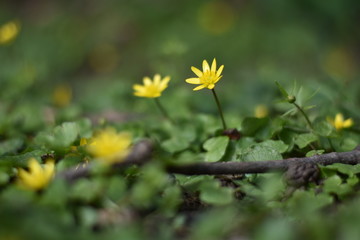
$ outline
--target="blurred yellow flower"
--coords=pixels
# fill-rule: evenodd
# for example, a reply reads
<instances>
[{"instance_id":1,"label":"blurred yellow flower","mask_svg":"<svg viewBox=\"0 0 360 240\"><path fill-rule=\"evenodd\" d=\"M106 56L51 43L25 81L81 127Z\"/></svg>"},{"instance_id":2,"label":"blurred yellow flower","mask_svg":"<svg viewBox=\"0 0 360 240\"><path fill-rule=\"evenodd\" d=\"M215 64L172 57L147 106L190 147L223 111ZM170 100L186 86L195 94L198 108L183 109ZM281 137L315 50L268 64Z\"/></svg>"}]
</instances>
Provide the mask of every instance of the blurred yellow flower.
<instances>
[{"instance_id":1,"label":"blurred yellow flower","mask_svg":"<svg viewBox=\"0 0 360 240\"><path fill-rule=\"evenodd\" d=\"M16 21L10 21L0 26L0 44L5 44L9 43L15 39L19 32L20 28L20 24Z\"/></svg>"},{"instance_id":2,"label":"blurred yellow flower","mask_svg":"<svg viewBox=\"0 0 360 240\"><path fill-rule=\"evenodd\" d=\"M23 169L19 169L18 174L18 181L19 185L27 189L32 190L39 190L45 188L50 182L54 175L55 171L55 161L52 159L47 160L43 167L35 158L30 158L29 161L28 165L29 171L27 171Z\"/></svg>"},{"instance_id":3,"label":"blurred yellow flower","mask_svg":"<svg viewBox=\"0 0 360 240\"><path fill-rule=\"evenodd\" d=\"M214 88L216 83L220 80L222 76L221 74L223 70L224 66L225 65L221 65L217 71L216 63L216 59L214 58L212 63L211 68L206 60L204 60L202 65L203 69L203 72L198 69L192 66L191 69L197 76L197 78L189 78L185 80L187 83L194 84L201 84L201 85L194 88L193 90L196 91L205 88L212 89Z\"/></svg>"},{"instance_id":4,"label":"blurred yellow flower","mask_svg":"<svg viewBox=\"0 0 360 240\"><path fill-rule=\"evenodd\" d=\"M87 145L88 142L86 138L81 138L80 141L80 146L84 146Z\"/></svg>"},{"instance_id":5,"label":"blurred yellow flower","mask_svg":"<svg viewBox=\"0 0 360 240\"><path fill-rule=\"evenodd\" d=\"M268 116L269 112L266 106L262 104L258 105L255 107L254 114L256 118L263 118Z\"/></svg>"},{"instance_id":6,"label":"blurred yellow flower","mask_svg":"<svg viewBox=\"0 0 360 240\"><path fill-rule=\"evenodd\" d=\"M344 128L349 128L354 125L353 119L349 118L349 119L344 120L343 114L340 113L336 114L335 118L336 119L328 118L329 123L334 126L337 131L342 130Z\"/></svg>"},{"instance_id":7,"label":"blurred yellow flower","mask_svg":"<svg viewBox=\"0 0 360 240\"><path fill-rule=\"evenodd\" d=\"M91 139L87 145L87 149L89 153L93 155L94 157L104 161L104 162L109 164L117 162L121 162L128 154L130 149L131 141L131 135L126 132L117 133L115 129L111 128L106 128L100 132Z\"/></svg>"},{"instance_id":8,"label":"blurred yellow flower","mask_svg":"<svg viewBox=\"0 0 360 240\"><path fill-rule=\"evenodd\" d=\"M216 35L225 33L232 29L235 23L237 13L234 7L229 2L223 1L207 1L201 6L198 17L198 21L201 27L207 32Z\"/></svg>"},{"instance_id":9,"label":"blurred yellow flower","mask_svg":"<svg viewBox=\"0 0 360 240\"><path fill-rule=\"evenodd\" d=\"M162 80L160 75L156 74L154 77L153 81L148 77L144 77L143 80L143 85L141 85L137 84L133 85L133 89L135 90L134 95L140 97L155 98L160 97L162 92L166 89L170 80L170 76L166 76Z\"/></svg>"},{"instance_id":10,"label":"blurred yellow flower","mask_svg":"<svg viewBox=\"0 0 360 240\"><path fill-rule=\"evenodd\" d=\"M71 87L65 84L63 84L55 87L55 89L53 93L53 102L56 106L61 107L65 107L69 105L71 101L72 97L72 91Z\"/></svg>"}]
</instances>

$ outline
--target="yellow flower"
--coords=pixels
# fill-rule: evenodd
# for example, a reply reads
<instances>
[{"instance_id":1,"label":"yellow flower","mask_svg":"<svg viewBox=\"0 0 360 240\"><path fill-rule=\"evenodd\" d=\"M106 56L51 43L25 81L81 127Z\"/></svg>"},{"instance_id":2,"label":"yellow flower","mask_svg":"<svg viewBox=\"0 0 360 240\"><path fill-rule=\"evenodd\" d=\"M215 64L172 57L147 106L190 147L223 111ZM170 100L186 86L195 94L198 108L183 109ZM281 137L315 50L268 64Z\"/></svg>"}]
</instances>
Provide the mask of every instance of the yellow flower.
<instances>
[{"instance_id":1,"label":"yellow flower","mask_svg":"<svg viewBox=\"0 0 360 240\"><path fill-rule=\"evenodd\" d=\"M80 141L80 146L84 146L87 145L88 142L86 138L81 138Z\"/></svg>"},{"instance_id":2,"label":"yellow flower","mask_svg":"<svg viewBox=\"0 0 360 240\"><path fill-rule=\"evenodd\" d=\"M166 89L170 80L169 76L164 77L166 78L161 79L161 76L157 73L154 77L153 81L148 77L144 77L143 80L143 84L145 85L141 85L137 84L133 85L133 89L135 90L134 95L140 97L155 98L160 97L162 92Z\"/></svg>"},{"instance_id":3,"label":"yellow flower","mask_svg":"<svg viewBox=\"0 0 360 240\"><path fill-rule=\"evenodd\" d=\"M265 105L261 104L256 106L254 111L256 119L257 118L262 118L267 117L269 112L268 111L267 107Z\"/></svg>"},{"instance_id":4,"label":"yellow flower","mask_svg":"<svg viewBox=\"0 0 360 240\"><path fill-rule=\"evenodd\" d=\"M194 84L202 84L193 89L195 91L205 88L212 89L214 88L216 83L220 80L222 76L221 74L223 70L224 66L225 65L221 65L217 71L216 66L216 59L214 58L212 63L211 68L206 60L204 60L202 65L203 67L203 72L198 69L192 66L191 69L198 77L196 78L189 78L185 80L187 83Z\"/></svg>"},{"instance_id":5,"label":"yellow flower","mask_svg":"<svg viewBox=\"0 0 360 240\"><path fill-rule=\"evenodd\" d=\"M90 140L90 142L87 146L87 150L95 157L100 159L109 164L122 161L128 155L131 142L131 138L130 134L125 132L117 133L115 129L111 128L106 128L100 132Z\"/></svg>"},{"instance_id":6,"label":"yellow flower","mask_svg":"<svg viewBox=\"0 0 360 240\"><path fill-rule=\"evenodd\" d=\"M20 28L20 26L18 22L16 21L10 21L0 26L0 44L5 44L9 43L15 39L19 32Z\"/></svg>"},{"instance_id":7,"label":"yellow flower","mask_svg":"<svg viewBox=\"0 0 360 240\"><path fill-rule=\"evenodd\" d=\"M60 107L64 107L70 104L72 97L72 91L71 87L65 84L57 85L53 93L53 102L56 106Z\"/></svg>"},{"instance_id":8,"label":"yellow flower","mask_svg":"<svg viewBox=\"0 0 360 240\"><path fill-rule=\"evenodd\" d=\"M344 128L350 128L354 123L352 119L351 118L344 120L343 114L340 113L336 114L334 121L332 118L328 118L328 120L330 123L330 124L334 126L337 131L342 130Z\"/></svg>"},{"instance_id":9,"label":"yellow flower","mask_svg":"<svg viewBox=\"0 0 360 240\"><path fill-rule=\"evenodd\" d=\"M29 171L27 171L23 169L19 169L18 176L18 181L19 185L26 188L26 189L35 190L39 190L45 188L50 182L54 175L55 169L55 163L53 159L48 159L44 166L40 166L42 165L34 158L30 158L28 165Z\"/></svg>"}]
</instances>

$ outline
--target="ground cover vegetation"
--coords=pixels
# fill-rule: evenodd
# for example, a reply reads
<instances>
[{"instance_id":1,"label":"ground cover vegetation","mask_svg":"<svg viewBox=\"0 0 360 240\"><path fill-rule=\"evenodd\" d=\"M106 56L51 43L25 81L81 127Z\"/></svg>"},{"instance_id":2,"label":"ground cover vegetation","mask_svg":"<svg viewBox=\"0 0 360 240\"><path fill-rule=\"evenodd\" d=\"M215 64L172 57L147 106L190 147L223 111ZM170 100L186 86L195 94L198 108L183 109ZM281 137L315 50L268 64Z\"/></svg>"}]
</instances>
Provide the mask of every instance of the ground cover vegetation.
<instances>
[{"instance_id":1,"label":"ground cover vegetation","mask_svg":"<svg viewBox=\"0 0 360 240\"><path fill-rule=\"evenodd\" d=\"M126 2L107 0L103 2L90 1L84 6L80 1L28 2L4 1L0 5L0 239L296 239L358 239L360 232L357 224L360 220L360 134L358 48L357 14L360 4L355 1L338 2L288 1L184 1L180 2L154 1L151 8L141 0Z\"/></svg>"}]
</instances>

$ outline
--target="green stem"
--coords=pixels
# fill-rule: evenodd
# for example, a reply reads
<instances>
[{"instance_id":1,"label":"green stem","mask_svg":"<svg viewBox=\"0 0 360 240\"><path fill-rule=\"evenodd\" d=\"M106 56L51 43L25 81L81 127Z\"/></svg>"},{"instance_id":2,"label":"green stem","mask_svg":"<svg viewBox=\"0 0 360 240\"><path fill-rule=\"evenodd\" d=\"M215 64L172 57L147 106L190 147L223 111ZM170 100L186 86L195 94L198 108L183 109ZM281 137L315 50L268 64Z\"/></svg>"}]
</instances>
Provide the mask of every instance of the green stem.
<instances>
[{"instance_id":1,"label":"green stem","mask_svg":"<svg viewBox=\"0 0 360 240\"><path fill-rule=\"evenodd\" d=\"M307 115L299 105L295 102L293 103L292 104L299 110L306 120L307 123L312 130L313 130L313 127Z\"/></svg>"},{"instance_id":2,"label":"green stem","mask_svg":"<svg viewBox=\"0 0 360 240\"><path fill-rule=\"evenodd\" d=\"M154 98L156 104L159 109L164 117L172 123L173 123L172 119L170 118L167 112L163 106L162 105L158 98Z\"/></svg>"},{"instance_id":3,"label":"green stem","mask_svg":"<svg viewBox=\"0 0 360 240\"><path fill-rule=\"evenodd\" d=\"M211 89L217 105L218 109L222 122L222 124L225 131L227 128L225 120L223 114L221 106L219 100L215 91L215 89Z\"/></svg>"}]
</instances>

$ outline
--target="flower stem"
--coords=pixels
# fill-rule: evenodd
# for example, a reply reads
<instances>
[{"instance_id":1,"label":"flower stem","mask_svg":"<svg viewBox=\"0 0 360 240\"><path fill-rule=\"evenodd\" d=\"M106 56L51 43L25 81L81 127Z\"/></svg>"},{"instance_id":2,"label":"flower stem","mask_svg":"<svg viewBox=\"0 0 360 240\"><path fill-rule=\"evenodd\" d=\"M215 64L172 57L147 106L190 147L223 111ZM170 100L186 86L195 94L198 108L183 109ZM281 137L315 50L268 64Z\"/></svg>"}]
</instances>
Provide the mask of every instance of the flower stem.
<instances>
[{"instance_id":1,"label":"flower stem","mask_svg":"<svg viewBox=\"0 0 360 240\"><path fill-rule=\"evenodd\" d=\"M211 89L217 105L218 109L222 122L222 124L225 131L227 128L225 120L223 114L221 106L219 100L215 91L215 89Z\"/></svg>"},{"instance_id":2,"label":"flower stem","mask_svg":"<svg viewBox=\"0 0 360 240\"><path fill-rule=\"evenodd\" d=\"M313 127L310 120L309 119L307 115L301 107L295 102L291 103L299 110L304 117L307 123L312 130L313 130Z\"/></svg>"},{"instance_id":3,"label":"flower stem","mask_svg":"<svg viewBox=\"0 0 360 240\"><path fill-rule=\"evenodd\" d=\"M174 123L170 117L169 116L167 112L163 106L162 105L158 98L154 98L154 100L157 106L161 112L164 117L172 123Z\"/></svg>"}]
</instances>

